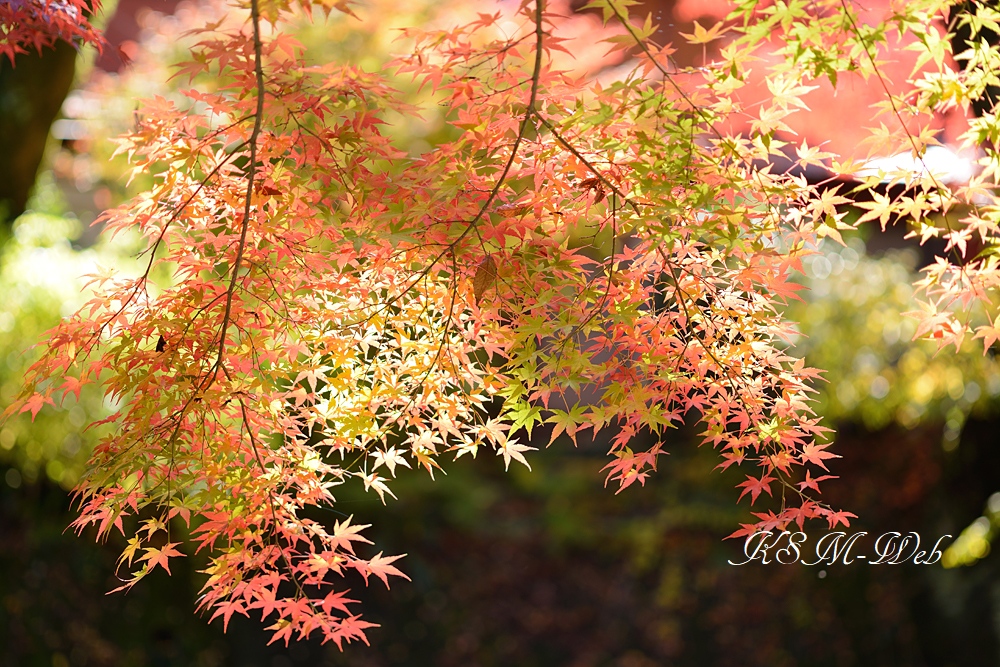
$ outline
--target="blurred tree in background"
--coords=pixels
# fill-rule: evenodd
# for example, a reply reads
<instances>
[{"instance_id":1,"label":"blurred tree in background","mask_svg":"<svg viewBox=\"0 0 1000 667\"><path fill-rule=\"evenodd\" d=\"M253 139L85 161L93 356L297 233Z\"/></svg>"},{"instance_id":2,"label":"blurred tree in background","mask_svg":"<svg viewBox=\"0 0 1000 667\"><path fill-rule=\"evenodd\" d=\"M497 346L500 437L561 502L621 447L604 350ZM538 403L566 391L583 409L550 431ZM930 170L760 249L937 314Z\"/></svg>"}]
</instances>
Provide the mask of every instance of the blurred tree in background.
<instances>
[{"instance_id":1,"label":"blurred tree in background","mask_svg":"<svg viewBox=\"0 0 1000 667\"><path fill-rule=\"evenodd\" d=\"M377 542L391 554L406 550L412 585L362 591L367 617L384 627L371 633L376 647L339 651L313 643L262 648L268 639L255 623L234 617L228 634L191 615L201 583L198 557L177 562L173 579L158 574L126 596L107 596L121 544L94 545L67 534L69 496L97 434L80 428L108 412L103 395L84 392L78 403L6 423L0 441L0 665L232 665L236 666L437 664L442 665L955 665L992 664L1000 648L1000 583L990 545L1000 518L1000 453L996 446L1000 364L974 340L952 352L912 340L916 324L899 314L916 308L912 285L924 259L915 241L892 240L870 222L840 246L828 242L805 263L803 302L789 306L789 318L802 324L794 349L826 372L816 409L837 428L838 480L827 489L831 502L861 515L858 531L915 530L926 536L963 533L947 562L954 567L832 568L729 566L740 545L720 541L743 516L728 494L739 477L712 471L716 455L698 447L694 431L672 431L671 455L644 487L617 495L597 493L607 441L538 452L531 472L517 468L504 475L492 460L463 460L442 479L404 478L394 487L407 501L383 506L368 493L340 494L336 507L360 517L379 517ZM31 358L30 344L82 299L78 277L99 265L133 262L139 239L100 240L84 227L101 211L146 186L141 175L127 188L121 181L125 161L112 155L107 140L134 122L134 98L177 93L162 86L188 27L210 21L219 8L208 3L182 3L172 15L132 8L139 29L132 67L117 73L93 71L63 104L62 139L51 139L46 165L24 214L14 222L0 258L0 395L10 401ZM389 56L391 27L447 21L472 8L456 3L375 3L361 24L336 16L303 28L298 37L325 57L365 57L373 70ZM444 122L426 115L393 126L415 154L444 139ZM663 2L668 17L683 12Z\"/></svg>"}]
</instances>

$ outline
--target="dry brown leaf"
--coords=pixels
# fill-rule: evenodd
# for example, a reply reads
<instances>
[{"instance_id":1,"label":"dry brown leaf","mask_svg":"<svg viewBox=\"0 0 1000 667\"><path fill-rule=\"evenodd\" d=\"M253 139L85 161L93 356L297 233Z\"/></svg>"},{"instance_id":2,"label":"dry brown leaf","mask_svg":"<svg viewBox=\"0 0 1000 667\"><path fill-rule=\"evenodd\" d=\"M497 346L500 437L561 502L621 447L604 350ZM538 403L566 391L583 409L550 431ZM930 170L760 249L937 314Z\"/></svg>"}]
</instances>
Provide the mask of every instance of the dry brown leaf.
<instances>
[{"instance_id":1,"label":"dry brown leaf","mask_svg":"<svg viewBox=\"0 0 1000 667\"><path fill-rule=\"evenodd\" d=\"M478 266L475 273L473 281L473 288L475 300L478 306L484 293L495 283L497 275L497 266L491 255L487 255Z\"/></svg>"}]
</instances>

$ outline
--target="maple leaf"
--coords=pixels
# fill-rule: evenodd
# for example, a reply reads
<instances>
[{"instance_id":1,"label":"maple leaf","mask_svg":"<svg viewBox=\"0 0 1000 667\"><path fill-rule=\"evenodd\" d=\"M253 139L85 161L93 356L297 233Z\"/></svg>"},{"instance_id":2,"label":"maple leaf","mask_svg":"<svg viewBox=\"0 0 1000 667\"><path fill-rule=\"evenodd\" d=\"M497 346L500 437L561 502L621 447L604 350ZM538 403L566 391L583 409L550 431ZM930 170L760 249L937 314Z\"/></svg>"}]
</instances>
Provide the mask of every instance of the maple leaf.
<instances>
[{"instance_id":1,"label":"maple leaf","mask_svg":"<svg viewBox=\"0 0 1000 667\"><path fill-rule=\"evenodd\" d=\"M747 493L751 493L751 505L755 502L762 491L767 492L768 495L772 495L770 484L776 479L766 475L758 479L751 476L747 476L747 480L742 483L737 485L738 488L744 488L737 501L741 500Z\"/></svg>"},{"instance_id":2,"label":"maple leaf","mask_svg":"<svg viewBox=\"0 0 1000 667\"><path fill-rule=\"evenodd\" d=\"M616 460L605 466L602 470L610 469L605 480L605 487L610 480L619 480L619 486L616 495L624 490L638 480L643 487L648 474L639 471L649 459L643 454L634 454L630 448L626 447L623 450L615 453Z\"/></svg>"},{"instance_id":3,"label":"maple leaf","mask_svg":"<svg viewBox=\"0 0 1000 667\"><path fill-rule=\"evenodd\" d=\"M159 548L149 547L144 549L145 553L138 559L141 561L147 561L150 570L155 569L155 567L160 566L169 574L170 572L168 563L169 557L182 556L183 554L174 548L180 543L168 543Z\"/></svg>"},{"instance_id":4,"label":"maple leaf","mask_svg":"<svg viewBox=\"0 0 1000 667\"><path fill-rule=\"evenodd\" d=\"M823 451L831 445L823 444L809 443L803 447L800 456L802 463L811 463L827 470L824 460L838 458L841 456L829 452Z\"/></svg>"},{"instance_id":5,"label":"maple leaf","mask_svg":"<svg viewBox=\"0 0 1000 667\"><path fill-rule=\"evenodd\" d=\"M138 536L134 536L127 541L127 545L118 559L119 564L120 562L125 561L127 565L131 566L134 557L141 547L141 538Z\"/></svg>"},{"instance_id":6,"label":"maple leaf","mask_svg":"<svg viewBox=\"0 0 1000 667\"><path fill-rule=\"evenodd\" d=\"M990 325L983 325L976 328L974 338L983 338L984 354L986 354L991 346L1000 338L1000 315L999 313Z\"/></svg>"},{"instance_id":7,"label":"maple leaf","mask_svg":"<svg viewBox=\"0 0 1000 667\"><path fill-rule=\"evenodd\" d=\"M48 396L37 393L33 393L23 404L20 409L21 414L22 413L30 410L32 422L34 420L38 413L45 404L54 405L54 401Z\"/></svg>"},{"instance_id":8,"label":"maple leaf","mask_svg":"<svg viewBox=\"0 0 1000 667\"><path fill-rule=\"evenodd\" d=\"M758 518L757 530L764 532L768 532L777 529L783 530L790 520L784 516L775 514L772 510L765 513L752 512L752 514Z\"/></svg>"},{"instance_id":9,"label":"maple leaf","mask_svg":"<svg viewBox=\"0 0 1000 667\"><path fill-rule=\"evenodd\" d=\"M385 451L380 450L375 453L373 457L375 462L372 467L373 471L383 464L387 467L394 478L396 465L402 465L407 468L410 468L410 465L402 455L402 453L396 450L395 447L391 447Z\"/></svg>"},{"instance_id":10,"label":"maple leaf","mask_svg":"<svg viewBox=\"0 0 1000 667\"><path fill-rule=\"evenodd\" d=\"M397 576L409 580L409 577L395 567L390 564L402 558L407 554L383 557L381 551L373 557L365 561L357 561L354 566L363 576L367 585L369 575L374 575L383 581L388 588L388 576Z\"/></svg>"},{"instance_id":11,"label":"maple leaf","mask_svg":"<svg viewBox=\"0 0 1000 667\"><path fill-rule=\"evenodd\" d=\"M367 645L368 641L364 633L366 629L379 626L374 624L361 620L359 615L352 615L343 619L333 631L329 632L324 635L324 642L331 640L337 644L338 648L342 648L342 643L344 640L359 639Z\"/></svg>"},{"instance_id":12,"label":"maple leaf","mask_svg":"<svg viewBox=\"0 0 1000 667\"><path fill-rule=\"evenodd\" d=\"M342 569L341 565L345 561L344 557L339 555L332 551L324 551L324 552L311 554L305 562L310 571L310 577L314 577L316 581L323 580L326 576L327 572L331 570L339 574Z\"/></svg>"},{"instance_id":13,"label":"maple leaf","mask_svg":"<svg viewBox=\"0 0 1000 667\"><path fill-rule=\"evenodd\" d=\"M616 495L623 491L636 481L640 482L640 486L644 486L645 482L648 477L648 473L644 472L639 472L636 468L631 468L619 477L620 484L619 488L616 492Z\"/></svg>"},{"instance_id":14,"label":"maple leaf","mask_svg":"<svg viewBox=\"0 0 1000 667\"><path fill-rule=\"evenodd\" d=\"M385 483L386 480L373 472L373 473L366 475L359 473L364 481L365 492L373 488L379 496L381 501L385 504L384 494L387 493L395 499L396 497Z\"/></svg>"},{"instance_id":15,"label":"maple leaf","mask_svg":"<svg viewBox=\"0 0 1000 667\"><path fill-rule=\"evenodd\" d=\"M822 508L816 503L810 500L804 500L799 507L786 508L782 514L782 518L789 521L794 521L800 530L804 527L805 521L817 517L821 516Z\"/></svg>"},{"instance_id":16,"label":"maple leaf","mask_svg":"<svg viewBox=\"0 0 1000 667\"><path fill-rule=\"evenodd\" d=\"M680 32L679 34L687 39L690 44L707 44L719 38L725 31L725 23L720 21L707 30L697 22L699 21L694 21L694 32L691 34Z\"/></svg>"},{"instance_id":17,"label":"maple leaf","mask_svg":"<svg viewBox=\"0 0 1000 667\"><path fill-rule=\"evenodd\" d=\"M353 515L342 521L336 521L334 527L330 540L331 546L335 549L343 549L352 554L354 553L352 542L356 541L367 544L372 543L358 533L363 530L371 526L368 525L351 525Z\"/></svg>"},{"instance_id":18,"label":"maple leaf","mask_svg":"<svg viewBox=\"0 0 1000 667\"><path fill-rule=\"evenodd\" d=\"M512 434L522 428L527 432L530 438L534 424L541 421L541 407L532 405L527 402L520 402L510 411L510 415L512 422L508 435Z\"/></svg>"},{"instance_id":19,"label":"maple leaf","mask_svg":"<svg viewBox=\"0 0 1000 667\"><path fill-rule=\"evenodd\" d=\"M572 407L569 411L553 411L553 413L546 421L554 424L549 443L552 444L564 432L570 437L575 445L577 432L581 429L581 425L587 426L585 416L585 407L577 405Z\"/></svg>"},{"instance_id":20,"label":"maple leaf","mask_svg":"<svg viewBox=\"0 0 1000 667\"><path fill-rule=\"evenodd\" d=\"M497 276L497 266L494 259L491 255L486 255L477 267L473 279L473 290L475 302L478 305L486 291L495 283Z\"/></svg>"},{"instance_id":21,"label":"maple leaf","mask_svg":"<svg viewBox=\"0 0 1000 667\"><path fill-rule=\"evenodd\" d=\"M512 459L521 463L530 470L530 466L522 453L522 452L535 450L537 448L519 444L516 439L502 441L504 442L497 444L497 455L504 457L505 470L509 470L509 464Z\"/></svg>"},{"instance_id":22,"label":"maple leaf","mask_svg":"<svg viewBox=\"0 0 1000 667\"><path fill-rule=\"evenodd\" d=\"M284 608L284 599L278 597L277 586L259 586L254 589L253 594L254 600L246 608L260 610L261 620L265 619L273 613L278 612L280 618L280 610ZM224 626L228 621L228 617L224 619Z\"/></svg>"},{"instance_id":23,"label":"maple leaf","mask_svg":"<svg viewBox=\"0 0 1000 667\"><path fill-rule=\"evenodd\" d=\"M59 389L63 392L64 397L72 392L77 401L79 402L81 387L88 382L68 375ZM37 412L33 410L33 419Z\"/></svg>"},{"instance_id":24,"label":"maple leaf","mask_svg":"<svg viewBox=\"0 0 1000 667\"><path fill-rule=\"evenodd\" d=\"M846 527L850 526L849 518L857 518L856 514L844 511L828 511L825 515L828 521L829 527L831 530L841 523Z\"/></svg>"},{"instance_id":25,"label":"maple leaf","mask_svg":"<svg viewBox=\"0 0 1000 667\"><path fill-rule=\"evenodd\" d=\"M358 603L358 601L346 597L346 591L330 592L323 598L320 604L325 613L329 614L335 609L344 612L346 615L351 613L348 605Z\"/></svg>"},{"instance_id":26,"label":"maple leaf","mask_svg":"<svg viewBox=\"0 0 1000 667\"><path fill-rule=\"evenodd\" d=\"M759 532L758 524L740 524L741 528L724 538L725 539L736 539L744 537L749 537Z\"/></svg>"},{"instance_id":27,"label":"maple leaf","mask_svg":"<svg viewBox=\"0 0 1000 667\"><path fill-rule=\"evenodd\" d=\"M229 600L218 603L215 611L209 620L213 620L221 615L224 621L224 633L228 628L228 624L233 613L239 613L247 617L249 617L245 604L240 600Z\"/></svg>"},{"instance_id":28,"label":"maple leaf","mask_svg":"<svg viewBox=\"0 0 1000 667\"><path fill-rule=\"evenodd\" d=\"M797 483L797 485L801 492L808 488L819 492L820 490L818 484L820 482L829 479L837 479L837 476L829 475L825 475L815 478L811 478L811 471L807 469L806 472L806 477L804 481Z\"/></svg>"},{"instance_id":29,"label":"maple leaf","mask_svg":"<svg viewBox=\"0 0 1000 667\"><path fill-rule=\"evenodd\" d=\"M272 638L268 641L268 645L283 639L287 647L294 631L296 627L291 620L285 618L281 618L275 623L265 629L273 631Z\"/></svg>"}]
</instances>

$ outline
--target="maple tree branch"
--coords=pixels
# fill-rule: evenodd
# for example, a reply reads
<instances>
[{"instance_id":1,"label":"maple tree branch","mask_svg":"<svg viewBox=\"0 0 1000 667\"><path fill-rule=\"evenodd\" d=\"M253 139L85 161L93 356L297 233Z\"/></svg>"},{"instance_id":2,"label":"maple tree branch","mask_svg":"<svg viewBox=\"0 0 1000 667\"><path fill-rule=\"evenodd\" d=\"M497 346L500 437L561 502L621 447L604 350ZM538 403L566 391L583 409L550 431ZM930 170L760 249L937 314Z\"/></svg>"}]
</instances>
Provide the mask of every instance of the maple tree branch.
<instances>
[{"instance_id":1,"label":"maple tree branch","mask_svg":"<svg viewBox=\"0 0 1000 667\"><path fill-rule=\"evenodd\" d=\"M512 167L525 136L532 116L538 117L536 107L541 76L544 40L545 33L543 27L544 0L537 0L535 11L535 54L528 102L509 156L496 182L478 212L456 239L439 252L405 289L382 305L380 310L385 310L400 300L418 283L426 277L437 263L448 253L453 253L455 247L474 229L478 233L477 224L491 207L506 179ZM377 437L372 439L373 444L386 434L394 423L387 419ZM347 466L350 468L368 455L370 444ZM448 328L447 326L433 363L437 363L446 339ZM400 412L405 412L415 402L415 397L411 396L410 401ZM451 310L454 306L454 299L456 295L453 291L449 314L449 327ZM433 365L424 376L426 378L432 370Z\"/></svg>"},{"instance_id":2,"label":"maple tree branch","mask_svg":"<svg viewBox=\"0 0 1000 667\"><path fill-rule=\"evenodd\" d=\"M924 160L925 149L921 150L918 146L914 137L907 127L894 97L891 93L886 82L877 65L869 43L863 37L845 0L840 0L845 15L859 41L885 94L891 109L906 137L916 158L929 178L939 196L939 202L943 200L940 194L945 188L937 179ZM954 261L953 265L966 280L968 275L965 262L956 244L952 244L951 251ZM955 230L949 217L949 210L941 210L941 216L949 236L955 234ZM978 205L973 199L971 206L976 215L980 214ZM967 311L965 326L971 321L971 312ZM945 307L949 307L955 302L954 298Z\"/></svg>"},{"instance_id":3,"label":"maple tree branch","mask_svg":"<svg viewBox=\"0 0 1000 667\"><path fill-rule=\"evenodd\" d=\"M558 365L564 358L566 347L570 340L576 337L591 322L602 312L610 296L614 272L616 253L616 247L618 240L617 219L616 214L618 209L613 198L618 196L616 188L612 193L610 218L612 227L611 246L611 252L607 260L607 272L605 290L599 301L591 308L589 313L582 321L578 323L557 343L553 343L550 347L558 344L560 351L556 360ZM587 288L598 277L587 280ZM600 229L594 235L596 245L596 236Z\"/></svg>"},{"instance_id":4,"label":"maple tree branch","mask_svg":"<svg viewBox=\"0 0 1000 667\"><path fill-rule=\"evenodd\" d=\"M914 155L920 162L936 190L940 191L945 189L924 161L923 156L924 151L919 148L915 139L908 129L894 98L877 64L869 44L861 34L860 30L845 0L840 0L846 17L862 46L889 104L893 114L899 123L913 151ZM946 212L943 212L943 218L949 232L953 232ZM961 258L955 250L956 262L961 262ZM974 202L973 207L977 208Z\"/></svg>"},{"instance_id":5,"label":"maple tree branch","mask_svg":"<svg viewBox=\"0 0 1000 667\"><path fill-rule=\"evenodd\" d=\"M219 338L217 359L208 377L212 378L205 386L209 384L217 377L219 369L224 362L228 330L231 319L236 284L242 264L251 213L253 206L252 202L257 164L258 140L262 129L266 91L265 90L262 57L263 46L261 37L259 0L250 1L254 56L254 70L256 89L256 108L253 128L248 142L250 149L246 191L240 237L230 280Z\"/></svg>"},{"instance_id":6,"label":"maple tree branch","mask_svg":"<svg viewBox=\"0 0 1000 667\"><path fill-rule=\"evenodd\" d=\"M226 293L226 304L219 338L218 355L212 368L188 398L176 416L176 424L167 443L170 461L166 478L168 507L171 494L170 482L175 463L176 444L189 409L218 376L218 371L222 367L236 284L241 266L248 231L256 166L257 142L261 131L264 106L264 87L262 61L262 45L260 26L259 0L251 0L251 16L255 62L254 69L256 82L257 100L253 129L249 140L240 145L250 145L250 156L247 180L247 187L241 231L232 277ZM164 226L156 244L161 241L170 223L177 218L186 206L218 171L236 155L236 150L231 155L219 163L200 185L198 189ZM146 271L140 283L145 281L155 257L155 252L151 252Z\"/></svg>"},{"instance_id":7,"label":"maple tree branch","mask_svg":"<svg viewBox=\"0 0 1000 667\"><path fill-rule=\"evenodd\" d=\"M692 336L685 337L683 348L674 369L677 370L690 343L692 337L697 338L701 348L715 363L719 369L724 369L725 379L736 397L737 403L743 406L743 410L754 428L758 433L762 432L760 423L753 417L753 412L746 406L746 400L739 392L740 383L746 389L746 393L750 395L750 388L744 379L734 377L730 369L722 363L706 342L698 333L697 328L691 327ZM669 272L674 283L674 301L683 310L686 322L691 323L691 317L687 304L689 297L680 286L679 279L675 272L675 265L661 248L656 248ZM761 466L771 468L765 474L774 473L783 490L787 487L796 493L801 500L813 502L818 508L830 509L828 505L816 502L813 498L791 484L787 474L767 461L766 457L760 457ZM710 320L714 314L707 314L695 304L702 317ZM776 454L780 453L772 441L770 449ZM705 285L711 289L717 289L710 285ZM783 495L782 510L785 505ZM790 449L785 445L785 451Z\"/></svg>"},{"instance_id":8,"label":"maple tree branch","mask_svg":"<svg viewBox=\"0 0 1000 667\"><path fill-rule=\"evenodd\" d=\"M535 110L534 111L535 117L547 128L562 146L584 164L595 176L604 185L611 190L621 198L623 202L627 203L637 215L641 215L637 205L602 173L577 149L570 144L567 140L563 138L554 125Z\"/></svg>"},{"instance_id":9,"label":"maple tree branch","mask_svg":"<svg viewBox=\"0 0 1000 667\"><path fill-rule=\"evenodd\" d=\"M639 37L627 19L613 2L607 3L611 9L621 25L623 25L638 46L661 73L664 78L671 86L690 106L702 119L708 128L720 141L724 141L724 139L717 129L709 121L709 119L702 109L696 105L690 97L677 83L672 76L656 59L643 39ZM713 351L700 340L702 348L705 352L716 364L720 369L724 369L725 376L732 389L736 389L737 385L741 383L745 385L745 380L734 378L731 370L722 364ZM763 191L765 191L758 171L753 165L744 158L740 158L748 164L755 178ZM567 142L557 135L554 128L543 119L541 119L543 123L547 125L560 142L570 150L574 152ZM788 485L787 480L784 479L784 473L775 466L769 465L778 476L784 486ZM744 410L756 430L760 431L760 426L753 417L750 411L744 407ZM780 224L780 218L778 218L773 206L767 201L767 206L770 212ZM668 266L672 266L672 264L661 251L661 255ZM681 292L675 276L675 292ZM902 123L902 119L895 107L893 102L893 109ZM868 50L867 44L865 44L866 53L871 60L872 57ZM879 79L882 83L884 88L885 84L880 74ZM801 497L805 497L800 490L797 494ZM848 17L854 26L853 20L848 12ZM742 403L743 397L739 396L738 400ZM685 345L685 349L689 342L687 339ZM846 0L840 0L843 5ZM583 156L577 155L580 160ZM911 143L913 143L912 137L910 137ZM597 173L591 166L591 170ZM738 395L740 392L733 392ZM673 273L672 267L670 272ZM874 59L872 63L874 67ZM915 142L914 149L916 149Z\"/></svg>"},{"instance_id":10,"label":"maple tree branch","mask_svg":"<svg viewBox=\"0 0 1000 667\"><path fill-rule=\"evenodd\" d=\"M405 295L418 282L423 279L444 256L455 248L477 225L491 207L506 179L512 167L524 138L532 116L536 114L536 106L541 77L544 39L543 20L544 0L537 0L535 11L535 54L528 102L509 156L495 184L477 213L455 240L434 257L405 290L383 304L383 308L391 306Z\"/></svg>"},{"instance_id":11,"label":"maple tree branch","mask_svg":"<svg viewBox=\"0 0 1000 667\"><path fill-rule=\"evenodd\" d=\"M310 608L316 609L314 601L307 595L293 568L291 563L288 559L284 549L279 547L276 533L278 524L275 508L276 500L273 489L268 489L269 507L272 523L271 537L275 540L272 545L277 547L291 580L297 592L302 599L308 600ZM262 474L267 474L267 470L260 455L258 444L251 425L246 405L242 395L238 394L236 396L240 407L243 424L246 429L254 457Z\"/></svg>"},{"instance_id":12,"label":"maple tree branch","mask_svg":"<svg viewBox=\"0 0 1000 667\"><path fill-rule=\"evenodd\" d=\"M728 143L702 108L696 105L688 93L677 83L672 74L665 69L654 57L645 40L640 38L633 27L619 9L614 2L607 3L622 26L627 30L635 43L640 48L675 91L691 108L702 120L705 125L723 145ZM762 193L767 193L759 171L752 161L739 154L739 159L748 167L760 187ZM776 225L780 224L780 217L767 197L765 201L769 212L775 219ZM735 145L729 144L729 149L735 152ZM693 124L691 132L693 137Z\"/></svg>"},{"instance_id":13,"label":"maple tree branch","mask_svg":"<svg viewBox=\"0 0 1000 667\"><path fill-rule=\"evenodd\" d=\"M73 361L86 354L92 349L92 345L96 342L107 327L117 320L133 301L141 289L145 289L155 258L156 251L163 240L170 225L178 219L184 211L208 184L224 165L231 161L236 154L235 150L233 153L214 167L199 184L195 190L171 215L164 224L155 242L137 255L138 258L149 251L150 256L142 275L136 279L130 294L123 300L121 306L99 326L89 339L75 354ZM236 150L247 144L244 142L237 146Z\"/></svg>"}]
</instances>

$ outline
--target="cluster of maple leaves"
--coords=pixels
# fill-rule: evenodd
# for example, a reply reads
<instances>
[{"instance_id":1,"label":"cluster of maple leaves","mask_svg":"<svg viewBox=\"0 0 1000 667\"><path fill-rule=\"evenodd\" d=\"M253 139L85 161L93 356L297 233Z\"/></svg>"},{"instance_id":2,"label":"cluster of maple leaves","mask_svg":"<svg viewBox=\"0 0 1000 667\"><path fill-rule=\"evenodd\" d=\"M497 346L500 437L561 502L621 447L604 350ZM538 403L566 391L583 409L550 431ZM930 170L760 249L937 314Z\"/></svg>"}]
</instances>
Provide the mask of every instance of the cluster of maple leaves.
<instances>
[{"instance_id":1,"label":"cluster of maple leaves","mask_svg":"<svg viewBox=\"0 0 1000 667\"><path fill-rule=\"evenodd\" d=\"M100 3L95 0L3 0L0 4L0 58L7 57L13 65L17 54L33 51L39 53L59 41L69 42L81 48L86 43L99 49L103 47L103 38L90 22L89 18L100 9Z\"/></svg>"},{"instance_id":2,"label":"cluster of maple leaves","mask_svg":"<svg viewBox=\"0 0 1000 667\"><path fill-rule=\"evenodd\" d=\"M341 63L312 64L281 22L291 12L312 12L314 3L252 0L232 6L234 19L208 27L180 77L211 76L217 85L188 90L186 106L154 98L120 145L138 172L158 174L152 190L103 215L108 234L137 228L147 241L143 275L94 275L90 303L54 330L9 415L64 401L94 382L118 405L81 484L78 528L127 534L125 589L181 554L170 525L180 519L191 527L193 546L211 557L200 605L215 617L258 612L281 641L317 633L336 644L364 639L367 627L338 583L350 571L388 583L399 556L361 555L363 527L349 518L330 526L305 517L306 508L335 505L335 487L358 482L384 499L400 466L436 472L444 455L475 455L482 447L523 465L535 427L552 425L549 441L612 429L608 479L623 489L646 480L665 451L663 433L694 419L727 466L748 466L740 495L779 501L730 537L821 519L832 528L854 517L816 500L833 454L808 398L818 374L786 350L795 326L783 318L779 305L795 295L794 272L820 239L846 229L843 193L767 167L787 146L784 119L801 106L808 80L850 67L876 73L880 33L858 23L848 2L745 3L726 22L687 36L694 44L729 38L713 60L685 70L653 38L657 26L629 19L627 0L595 0L587 6L622 28L607 44L635 64L632 73L613 81L582 80L554 68L552 53L572 50L543 1L522 1L514 33L500 12L451 30L407 30L412 47L391 69L420 81L443 107L454 138L419 155L405 154L381 129L390 113L420 113L377 73ZM933 231L958 247L971 234L996 237L996 206L979 204L994 166L981 179L954 193L921 174L888 174L909 188L909 199L875 199L864 218L878 219L906 209L930 229L929 214L969 200L977 213ZM928 313L922 332L953 342L974 324L950 306L991 302L997 262L992 255L978 262L943 262L927 272ZM5 4L0 9L19 13L4 42L7 55L53 37L89 39L90 31L64 33L57 22L64 5ZM933 57L941 43L937 3L917 1L883 24L915 35ZM767 72L770 99L750 105L739 98L758 49L776 42L780 62ZM895 116L927 117L966 94L944 86L887 108ZM909 117L899 133L885 132L873 153L908 142L918 154L931 139L908 132ZM829 167L835 156L799 145L794 165ZM173 280L156 286L149 276L156 267L169 267ZM997 321L975 330L989 345L1000 332ZM28 21L43 6L47 33ZM349 10L341 1L319 8Z\"/></svg>"}]
</instances>

